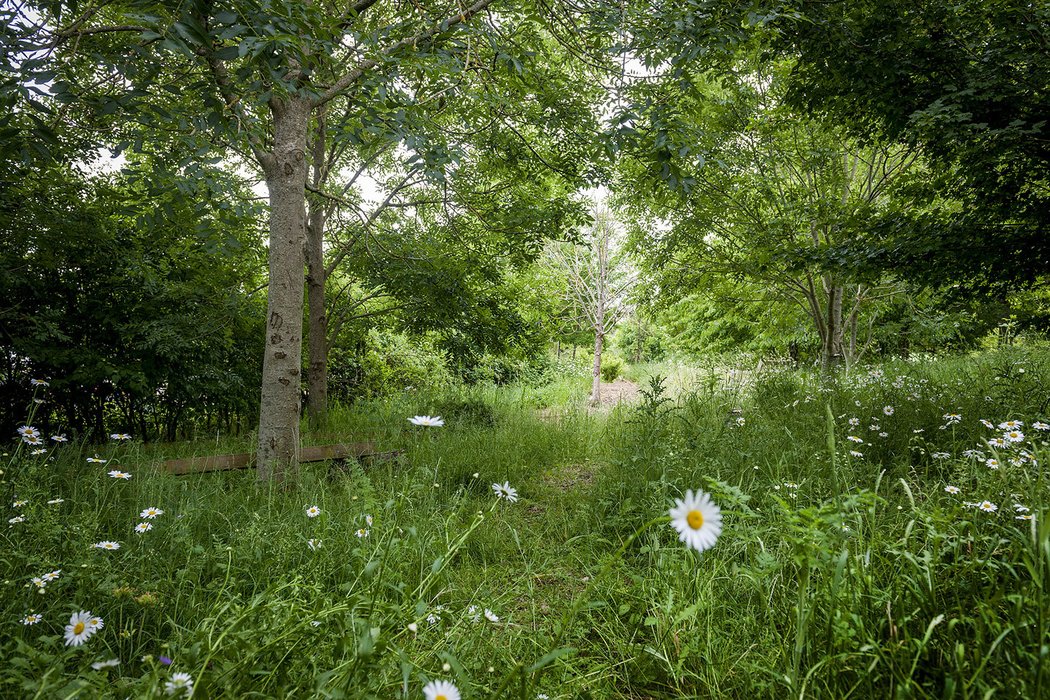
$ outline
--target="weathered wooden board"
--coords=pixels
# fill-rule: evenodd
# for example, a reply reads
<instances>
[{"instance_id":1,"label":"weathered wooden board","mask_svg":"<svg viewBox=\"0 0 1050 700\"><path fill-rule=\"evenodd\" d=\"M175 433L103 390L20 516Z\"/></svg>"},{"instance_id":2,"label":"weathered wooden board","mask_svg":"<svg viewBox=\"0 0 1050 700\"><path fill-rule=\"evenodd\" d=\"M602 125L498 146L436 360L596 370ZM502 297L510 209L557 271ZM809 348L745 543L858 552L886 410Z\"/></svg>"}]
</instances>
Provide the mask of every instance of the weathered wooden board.
<instances>
[{"instance_id":1,"label":"weathered wooden board","mask_svg":"<svg viewBox=\"0 0 1050 700\"><path fill-rule=\"evenodd\" d=\"M256 455L247 453L196 457L163 461L163 468L166 472L177 475L248 468L254 464ZM315 462L335 459L358 458L382 458L395 456L400 453L376 453L374 443L368 442L302 447L299 462Z\"/></svg>"}]
</instances>

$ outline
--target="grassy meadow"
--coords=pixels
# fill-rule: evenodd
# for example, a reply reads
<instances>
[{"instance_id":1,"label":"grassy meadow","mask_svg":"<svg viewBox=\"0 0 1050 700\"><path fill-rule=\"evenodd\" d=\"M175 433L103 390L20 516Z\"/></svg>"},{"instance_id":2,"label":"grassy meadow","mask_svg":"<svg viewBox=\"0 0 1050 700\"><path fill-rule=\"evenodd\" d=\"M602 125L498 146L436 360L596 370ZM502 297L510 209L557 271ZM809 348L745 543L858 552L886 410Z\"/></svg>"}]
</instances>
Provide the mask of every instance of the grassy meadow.
<instances>
[{"instance_id":1,"label":"grassy meadow","mask_svg":"<svg viewBox=\"0 0 1050 700\"><path fill-rule=\"evenodd\" d=\"M596 412L585 409L586 379L565 378L541 387L513 386L412 393L337 409L324 434L303 433L307 445L367 438L402 457L363 465L304 464L296 488L261 488L248 471L169 476L158 469L163 458L247 450L251 438L162 445L117 440L103 446L43 441L44 455L12 436L3 463L4 522L0 524L0 698L168 697L192 694L196 698L421 698L429 680L450 680L466 698L1050 698L1050 476L1044 472L1050 415L1050 354L1039 348L879 365L833 375L771 368L741 376L657 366L631 369L644 394L633 404ZM687 489L706 491L722 509L723 531L715 547L699 553L681 543L665 516ZM80 610L104 621L83 643L67 646L64 628ZM409 416L442 415L443 427L413 427ZM493 483L516 489L517 501L496 497Z\"/></svg>"}]
</instances>

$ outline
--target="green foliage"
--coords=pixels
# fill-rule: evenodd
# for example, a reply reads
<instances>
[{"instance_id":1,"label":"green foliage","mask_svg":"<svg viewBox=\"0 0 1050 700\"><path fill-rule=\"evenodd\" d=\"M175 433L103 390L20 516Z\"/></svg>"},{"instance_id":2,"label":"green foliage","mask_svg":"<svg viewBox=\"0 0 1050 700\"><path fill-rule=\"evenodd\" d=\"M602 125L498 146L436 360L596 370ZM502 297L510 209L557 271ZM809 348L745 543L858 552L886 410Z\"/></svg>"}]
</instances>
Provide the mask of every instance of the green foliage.
<instances>
[{"instance_id":1,"label":"green foliage","mask_svg":"<svg viewBox=\"0 0 1050 700\"><path fill-rule=\"evenodd\" d=\"M30 377L51 380L51 392L40 416L45 424L101 440L109 431L132 432L143 439L160 435L170 439L197 426L219 425L228 430L254 417L260 361L263 308L245 291L255 285L261 261L253 215L236 207L237 186L217 175L228 191L220 196L205 183L164 192L147 190L136 178L88 179L60 167L38 173L26 171L18 181L0 185L0 324L9 379L2 393L6 430L28 400L24 387Z\"/></svg>"},{"instance_id":2,"label":"green foliage","mask_svg":"<svg viewBox=\"0 0 1050 700\"><path fill-rule=\"evenodd\" d=\"M779 21L771 44L799 58L787 98L794 104L835 119L867 138L874 134L922 146L939 175L925 179L929 208L895 212L873 223L873 232L844 249L859 260L871 256L878 265L895 268L930 283L984 289L1029 284L1050 271L1050 251L1045 234L1050 209L1046 183L1050 177L1050 152L1046 144L1050 62L1045 47L1050 25L1050 11L1044 3L926 2L921 7L895 0L871 0L844 7L798 5L806 21Z\"/></svg>"},{"instance_id":3,"label":"green foliage","mask_svg":"<svg viewBox=\"0 0 1050 700\"><path fill-rule=\"evenodd\" d=\"M610 353L603 353L600 372L602 381L611 382L617 379L623 373L627 366L625 361L617 355Z\"/></svg>"},{"instance_id":4,"label":"green foliage","mask_svg":"<svg viewBox=\"0 0 1050 700\"><path fill-rule=\"evenodd\" d=\"M371 330L351 346L333 348L329 357L329 373L330 393L336 400L351 401L361 398L375 398L397 393L423 390L433 391L448 387L454 381L443 354L423 338L411 338L403 334L389 331Z\"/></svg>"}]
</instances>

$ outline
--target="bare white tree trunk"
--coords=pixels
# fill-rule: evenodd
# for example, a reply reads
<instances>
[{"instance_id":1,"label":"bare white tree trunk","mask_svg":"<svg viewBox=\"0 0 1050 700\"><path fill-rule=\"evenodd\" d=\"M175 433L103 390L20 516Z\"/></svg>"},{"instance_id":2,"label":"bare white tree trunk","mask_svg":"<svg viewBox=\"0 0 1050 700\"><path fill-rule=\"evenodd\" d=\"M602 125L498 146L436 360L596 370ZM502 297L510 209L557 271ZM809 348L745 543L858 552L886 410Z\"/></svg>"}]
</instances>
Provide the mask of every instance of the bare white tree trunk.
<instances>
[{"instance_id":1,"label":"bare white tree trunk","mask_svg":"<svg viewBox=\"0 0 1050 700\"><path fill-rule=\"evenodd\" d=\"M618 259L618 231L615 219L608 209L599 206L595 212L594 225L583 233L587 246L554 245L548 248L548 258L554 269L566 279L566 299L575 310L577 320L590 326L595 334L595 339L592 369L592 386L589 401L592 405L600 404L602 355L605 338L629 309L627 299L636 280L636 275L622 259ZM575 357L575 343L572 351Z\"/></svg>"},{"instance_id":2,"label":"bare white tree trunk","mask_svg":"<svg viewBox=\"0 0 1050 700\"><path fill-rule=\"evenodd\" d=\"M603 348L603 333L596 333L595 338L594 352L592 372L592 387L589 400L591 404L596 406L600 404L601 392L601 360Z\"/></svg>"}]
</instances>

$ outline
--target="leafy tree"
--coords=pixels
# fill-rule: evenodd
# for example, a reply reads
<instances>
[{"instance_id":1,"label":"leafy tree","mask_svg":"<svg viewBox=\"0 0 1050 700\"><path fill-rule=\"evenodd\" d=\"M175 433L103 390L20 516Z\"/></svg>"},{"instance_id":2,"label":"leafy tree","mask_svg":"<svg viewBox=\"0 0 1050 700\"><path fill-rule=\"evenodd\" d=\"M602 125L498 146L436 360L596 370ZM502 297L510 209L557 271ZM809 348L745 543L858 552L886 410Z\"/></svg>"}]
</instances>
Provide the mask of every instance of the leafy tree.
<instances>
[{"instance_id":1,"label":"leafy tree","mask_svg":"<svg viewBox=\"0 0 1050 700\"><path fill-rule=\"evenodd\" d=\"M262 256L254 211L242 209L237 185L219 171L181 190L149 190L140 178L88 179L67 168L55 167L42 172L25 171L17 182L0 183L0 342L8 370L1 397L8 422L23 416L29 378L50 379L47 401L37 412L42 422L100 439L110 427L146 439L159 434L174 440L177 430L208 424L232 428L254 419L262 309L248 292L258 285Z\"/></svg>"},{"instance_id":2,"label":"leafy tree","mask_svg":"<svg viewBox=\"0 0 1050 700\"><path fill-rule=\"evenodd\" d=\"M1050 271L1050 137L1050 51L1050 7L1046 3L926 0L918 4L899 0L867 0L849 3L798 3L806 21L776 20L771 46L797 57L786 98L792 105L840 121L860 138L897 141L920 149L935 171L926 181L927 206L887 213L863 236L843 247L844 253L882 267L896 269L926 283L1001 293L1001 289L1029 284Z\"/></svg>"},{"instance_id":3,"label":"leafy tree","mask_svg":"<svg viewBox=\"0 0 1050 700\"><path fill-rule=\"evenodd\" d=\"M6 67L20 74L4 92L23 99L23 111L36 110L51 122L38 118L32 128L54 131L65 105L123 112L144 123L175 129L193 149L184 160L207 156L217 144L240 153L263 172L269 193L270 212L268 305L257 456L260 480L294 475L297 467L306 227L306 196L311 154L311 123L322 114L345 110L356 114L362 130L385 129L398 121L398 110L386 111L386 95L406 84L416 96L436 92L452 76L478 70L515 70L524 56L509 37L538 16L531 4L504 6L498 18L485 15L493 0L478 0L467 6L451 1L416 4L408 9L371 0L348 3L261 3L235 1L175 3L128 0L98 4L42 0L23 4L12 27L4 34ZM30 88L34 80L51 88Z\"/></svg>"},{"instance_id":4,"label":"leafy tree","mask_svg":"<svg viewBox=\"0 0 1050 700\"><path fill-rule=\"evenodd\" d=\"M652 192L652 197L623 199L636 212L635 249L641 252L662 293L683 297L704 289L725 288L714 280L723 277L745 282L752 292L761 288L761 304L781 300L794 301L805 311L821 341L823 364L856 360L864 349L857 337L865 307L902 289L885 278L860 276L847 269L829 269L813 263L801 264L807 253L822 252L857 236L878 213L894 205L894 186L911 171L917 160L916 153L895 145L861 144L834 128L803 116L782 105L782 70L756 71L743 62L741 74L710 85L697 75L695 87L688 89L674 83L646 90L676 104L676 117L669 138L685 145L666 161L686 186L674 190L661 186L667 172L653 169L643 157L623 160L626 190Z\"/></svg>"}]
</instances>

